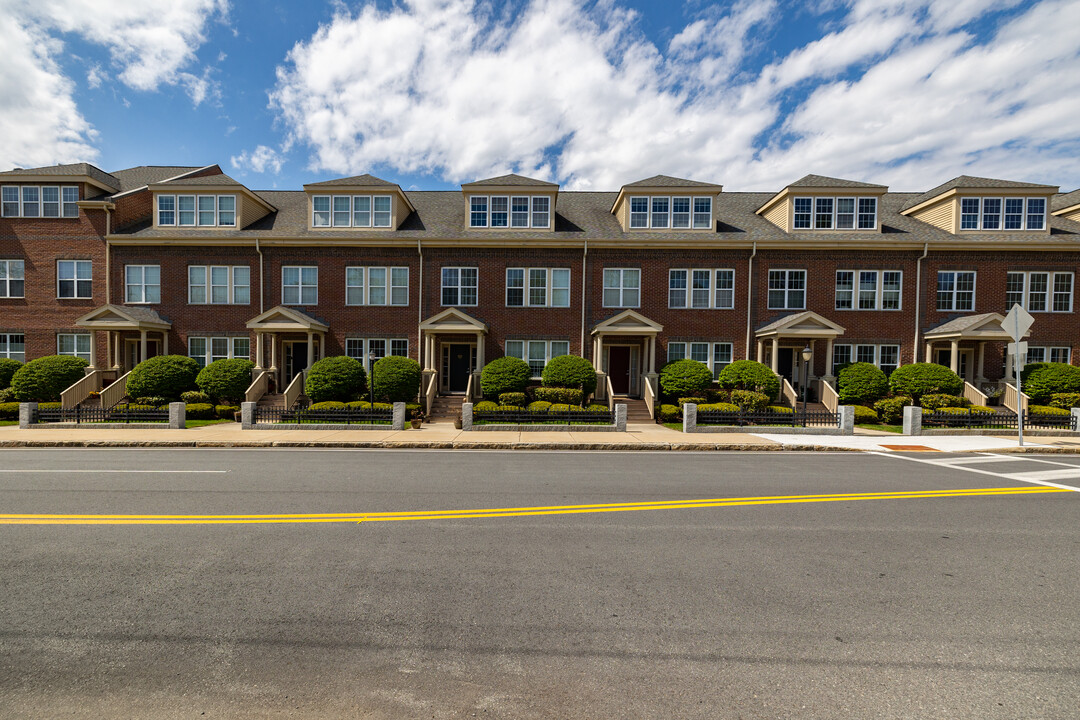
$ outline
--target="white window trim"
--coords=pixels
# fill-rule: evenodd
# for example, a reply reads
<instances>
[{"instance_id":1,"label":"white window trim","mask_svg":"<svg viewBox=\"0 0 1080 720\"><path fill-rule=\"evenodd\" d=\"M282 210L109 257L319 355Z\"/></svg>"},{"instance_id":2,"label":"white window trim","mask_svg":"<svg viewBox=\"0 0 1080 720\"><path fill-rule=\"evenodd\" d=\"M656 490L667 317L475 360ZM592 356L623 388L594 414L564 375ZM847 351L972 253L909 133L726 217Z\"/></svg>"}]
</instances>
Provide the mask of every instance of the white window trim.
<instances>
[{"instance_id":1,"label":"white window trim","mask_svg":"<svg viewBox=\"0 0 1080 720\"><path fill-rule=\"evenodd\" d=\"M24 299L26 291L25 264L25 260L18 258L1 258L0 263L5 264L5 278L1 281L5 294L0 295L0 299ZM22 278L23 286L23 292L19 295L14 295L10 294L11 281L19 279L11 278L11 263L21 263L23 266Z\"/></svg>"},{"instance_id":2,"label":"white window trim","mask_svg":"<svg viewBox=\"0 0 1080 720\"><path fill-rule=\"evenodd\" d=\"M717 347L725 345L729 346L729 356L732 359L727 363L722 364L725 366L735 361L734 352L734 343L729 341L698 341L679 340L675 341L669 341L667 345L667 361L672 362L672 354L671 350L673 345L683 345L683 355L681 359L692 359L690 356L690 346L694 344L703 344L707 346L707 360L705 363L709 368L715 380L718 371L715 360Z\"/></svg>"},{"instance_id":3,"label":"white window trim","mask_svg":"<svg viewBox=\"0 0 1080 720\"><path fill-rule=\"evenodd\" d=\"M949 309L942 309L938 308L938 290L935 286L934 305L937 312L976 312L977 304L977 271L961 270L938 270L938 283L940 283L940 275L943 273L950 273L954 275L953 284L953 289L951 292L952 301ZM973 275L972 290L972 304L971 308L966 310L958 309L956 300L958 295L957 280L955 276L963 273L970 273Z\"/></svg>"},{"instance_id":4,"label":"white window trim","mask_svg":"<svg viewBox=\"0 0 1080 720\"><path fill-rule=\"evenodd\" d=\"M1008 195L1001 196L993 195L981 196L966 195L958 198L956 208L957 227L959 232L965 233L978 232L1014 232L1029 231L1042 232L1048 229L1048 216L1051 198L1040 196L1035 197ZM1005 209L1007 199L1023 199L1023 211L1021 215L1021 228L1005 229ZM1001 201L1001 209L999 213L999 226L995 228L983 228L983 221L985 210L985 203L988 199ZM973 228L964 228L962 224L964 200L978 200L977 226ZM1043 201L1042 224L1040 228L1028 228L1029 201L1034 199Z\"/></svg>"},{"instance_id":5,"label":"white window trim","mask_svg":"<svg viewBox=\"0 0 1080 720\"><path fill-rule=\"evenodd\" d=\"M176 194L166 193L157 193L154 198L154 215L155 225L162 227L202 228L215 227L234 229L238 227L239 204L236 199L238 195L232 194L220 194L180 193ZM191 197L195 199L195 222L191 225L180 225L179 216L179 197ZM214 197L214 224L200 224L199 219L200 212L199 205L199 198ZM220 219L220 202L222 198L232 197L234 203L232 212L234 220L232 224L221 224ZM173 197L173 223L162 223L160 217L160 197Z\"/></svg>"},{"instance_id":6,"label":"white window trim","mask_svg":"<svg viewBox=\"0 0 1080 720\"><path fill-rule=\"evenodd\" d=\"M565 308L570 307L569 300L569 295L572 288L572 272L570 268L562 267L529 267L515 266L505 268L504 307L513 308L543 307L548 308ZM531 304L530 281L530 271L545 271L545 302L541 304ZM553 284L554 272L559 270L568 272L568 285L564 288L557 288L567 290L568 301L566 305L552 305L552 296L555 288ZM523 271L523 285L521 289L523 293L523 304L509 304L509 291L516 288L511 288L509 284L509 273L514 270Z\"/></svg>"},{"instance_id":7,"label":"white window trim","mask_svg":"<svg viewBox=\"0 0 1080 720\"><path fill-rule=\"evenodd\" d=\"M328 194L320 193L311 196L310 209L310 225L312 229L326 230L359 229L389 230L394 228L394 203L392 194L377 193L371 194L366 193L352 194ZM388 223L384 225L375 225L375 198L389 198L390 206ZM365 225L355 224L355 198L369 198L369 224ZM334 224L334 200L338 198L346 198L348 202L348 223L343 225ZM324 225L316 223L315 200L318 198L325 198L329 201L328 212L328 224Z\"/></svg>"},{"instance_id":8,"label":"white window trim","mask_svg":"<svg viewBox=\"0 0 1080 720\"><path fill-rule=\"evenodd\" d=\"M194 359L199 356L191 354L191 344L193 340L205 340L205 352L203 356L203 368L213 362L214 356L212 350L214 340L226 340L228 348L227 358L217 358L220 359L251 359L252 346L250 337L246 335L232 335L228 336L212 335L191 335L187 337L187 356ZM248 343L248 353L243 355L236 355L235 340L246 340Z\"/></svg>"},{"instance_id":9,"label":"white window trim","mask_svg":"<svg viewBox=\"0 0 1080 720\"><path fill-rule=\"evenodd\" d=\"M604 267L602 272L601 279L601 291L602 307L607 308L640 308L641 304L642 289L641 276L641 268L623 268L621 267L609 268ZM620 274L620 283L618 287L620 303L615 305L609 305L604 298L607 290L613 290L617 288L608 288L604 283L604 277L608 271L618 271ZM636 271L638 274L638 284L637 288L626 288L623 280L627 271ZM638 291L638 303L633 305L628 305L623 302L624 293L629 289Z\"/></svg>"},{"instance_id":10,"label":"white window trim","mask_svg":"<svg viewBox=\"0 0 1080 720\"><path fill-rule=\"evenodd\" d=\"M375 360L396 355L392 351L393 342L405 342L405 354L396 356L409 357L409 345L408 338L398 337L373 337L349 335L345 339L343 346L346 355L362 362L370 377L372 368L368 358L372 342L383 342L386 354ZM362 356L348 355L348 347L349 341L360 341Z\"/></svg>"},{"instance_id":11,"label":"white window trim","mask_svg":"<svg viewBox=\"0 0 1080 720\"><path fill-rule=\"evenodd\" d=\"M4 338L4 344L5 348L2 354L0 352L0 358L7 358L19 360L21 362L25 362L25 332L2 332L0 336ZM14 353L11 349L11 338L16 336L23 338L23 344L24 350L20 353ZM14 357L14 355L19 355L22 357Z\"/></svg>"},{"instance_id":12,"label":"white window trim","mask_svg":"<svg viewBox=\"0 0 1080 720\"><path fill-rule=\"evenodd\" d=\"M161 303L161 281L160 264L133 264L124 266L124 305L152 305ZM158 290L159 300L155 301L146 300L146 289L148 285L145 280L146 268L157 268L159 280L157 284ZM137 267L141 269L140 274L141 282L137 283L132 283L128 281L128 268ZM128 300L128 292L130 287L140 287L140 292L141 300L135 301Z\"/></svg>"},{"instance_id":13,"label":"white window trim","mask_svg":"<svg viewBox=\"0 0 1080 720\"><path fill-rule=\"evenodd\" d=\"M1043 270L1014 271L1009 269L1006 274L1006 294L1008 294L1008 275L1019 274L1023 277L1021 294L1022 298L1021 306L1026 310L1033 313L1049 313L1064 314L1073 312L1073 298L1075 291L1075 273L1069 271ZM1031 310L1030 305L1030 277L1034 274L1047 274L1046 310ZM1071 276L1069 298L1069 308L1065 310L1054 310L1054 290L1056 277L1060 275ZM1006 309L1011 309L1011 305Z\"/></svg>"},{"instance_id":14,"label":"white window trim","mask_svg":"<svg viewBox=\"0 0 1080 720\"><path fill-rule=\"evenodd\" d=\"M806 308L809 284L808 280L809 274L807 270L803 268L768 268L765 281L766 287L766 305L768 310L805 310ZM769 276L774 272L781 272L785 273L785 286L783 290L785 301L784 307L775 307L770 304L769 299L769 295L773 290L770 286ZM788 295L791 291L789 285L790 273L799 272L803 273L804 285L802 289L803 297L803 304L799 307L792 307L787 305L788 299Z\"/></svg>"},{"instance_id":15,"label":"white window trim","mask_svg":"<svg viewBox=\"0 0 1080 720\"><path fill-rule=\"evenodd\" d=\"M811 231L824 232L875 232L879 230L881 197L870 195L849 195L845 194L832 196L828 195L802 195L792 196L790 209L791 213L790 228L792 232L807 232ZM853 226L849 228L837 228L838 200L849 199L854 201ZM810 228L795 228L795 209L797 200L810 200ZM832 200L831 226L827 228L817 228L817 202L820 199ZM873 200L875 205L874 218L874 226L865 228L859 227L859 207L862 200Z\"/></svg>"},{"instance_id":16,"label":"white window trim","mask_svg":"<svg viewBox=\"0 0 1080 720\"><path fill-rule=\"evenodd\" d=\"M566 355L570 353L570 344L569 340L514 339L508 339L504 341L503 351L505 355L510 356L508 348L510 343L522 343L522 356L519 357L529 364L529 347L530 343L544 343L545 353L544 365L546 366L553 358L552 350L552 343L566 343L567 349ZM537 379L541 375L534 375L531 379Z\"/></svg>"},{"instance_id":17,"label":"white window trim","mask_svg":"<svg viewBox=\"0 0 1080 720\"><path fill-rule=\"evenodd\" d=\"M23 187L36 187L38 192L38 200L36 204L39 211L38 215L28 217L29 219L42 220L58 220L63 219L72 220L78 218L77 205L78 201L65 203L63 198L65 189L74 189L78 198L78 185L43 185L28 184L24 185L6 185L0 186L0 217L21 218L27 217L22 209L24 204L23 193ZM44 187L56 187L58 191L58 216L44 216L44 206L43 191ZM18 213L13 215L3 211L2 189L16 188L18 195ZM75 216L68 216L64 214L64 205L75 205L76 211Z\"/></svg>"},{"instance_id":18,"label":"white window trim","mask_svg":"<svg viewBox=\"0 0 1080 720\"><path fill-rule=\"evenodd\" d=\"M838 285L834 281L834 310L843 312L854 311L870 312L874 311L887 312L900 312L903 308L903 270L852 269L845 268L836 270L836 277L843 272L848 272L853 274L852 299L852 308L842 308L837 306ZM876 272L875 308L859 308L859 274L865 272ZM884 274L893 272L900 273L899 307L887 309L883 307L884 289Z\"/></svg>"},{"instance_id":19,"label":"white window trim","mask_svg":"<svg viewBox=\"0 0 1080 720\"><path fill-rule=\"evenodd\" d=\"M188 296L187 305L239 305L243 306L251 304L251 279L250 266L244 265L231 266L227 265L188 265L187 270ZM228 271L228 301L224 303L213 303L212 284L212 269L226 267ZM204 284L206 300L202 302L193 302L192 297L192 286L197 288L198 284L192 285L190 278L191 268L203 268L205 275L205 284ZM248 302L236 302L235 297L235 290L238 285L235 280L235 271L240 268L248 270L248 284L244 287L248 287Z\"/></svg>"},{"instance_id":20,"label":"white window trim","mask_svg":"<svg viewBox=\"0 0 1080 720\"><path fill-rule=\"evenodd\" d=\"M700 268L674 267L669 269L668 302L668 309L706 310L711 309L734 309L734 283L735 271L731 268ZM696 306L692 305L693 281L693 275L694 271L708 273L709 280L708 293L709 300L707 306ZM732 304L726 306L716 304L716 298L717 288L716 277L717 272L731 272L733 282L732 291ZM673 272L687 272L686 300L684 306L672 305L670 296L671 284L671 277Z\"/></svg>"},{"instance_id":21,"label":"white window trim","mask_svg":"<svg viewBox=\"0 0 1080 720\"><path fill-rule=\"evenodd\" d=\"M313 265L301 266L295 265L281 266L281 296L282 300L281 304L288 307L310 307L318 304L318 265ZM290 284L288 287L298 287L298 302L294 303L287 303L285 300L285 270L295 268L299 271L298 284L294 286ZM314 268L316 272L316 281L314 285L315 291L315 298L314 302L308 303L303 302L303 288L308 286L304 285L303 280L303 268Z\"/></svg>"},{"instance_id":22,"label":"white window trim","mask_svg":"<svg viewBox=\"0 0 1080 720\"><path fill-rule=\"evenodd\" d=\"M93 295L93 279L92 260L75 260L61 259L56 261L56 296L58 300L69 300L92 299ZM62 297L60 293L60 284L61 280L59 271L59 267L61 262L69 262L76 263L75 274L75 278L70 281L75 283L74 288L75 294L69 297ZM78 294L78 285L79 281L77 263L88 263L91 267L91 274L88 280L91 284L91 291L90 295L83 296Z\"/></svg>"},{"instance_id":23,"label":"white window trim","mask_svg":"<svg viewBox=\"0 0 1080 720\"><path fill-rule=\"evenodd\" d=\"M830 373L835 374L836 368L840 365L835 360L837 350L841 348L848 348L850 352L851 363L859 362L857 351L857 347L870 347L874 348L874 359L871 364L873 364L880 369L881 363L882 348L896 348L897 352L896 354L897 360L896 367L900 367L901 363L900 356L900 349L901 347L899 343L874 343L854 342L834 343L833 357L828 358Z\"/></svg>"},{"instance_id":24,"label":"white window trim","mask_svg":"<svg viewBox=\"0 0 1080 720\"><path fill-rule=\"evenodd\" d=\"M379 265L369 266L354 265L345 267L345 305L349 307L369 306L380 307L392 306L397 307L407 307L409 303L410 278L409 277L409 266L383 266ZM370 272L373 268L385 270L386 278L385 291L386 303L370 303L370 296L371 285L370 280ZM403 303L393 302L393 287L402 287L393 285L393 270L404 270L406 274L406 282L404 286L406 291L406 301ZM348 270L360 269L363 276L363 284L359 286L348 285ZM348 295L349 289L358 288L362 289L361 302L349 302Z\"/></svg>"},{"instance_id":25,"label":"white window trim","mask_svg":"<svg viewBox=\"0 0 1080 720\"><path fill-rule=\"evenodd\" d=\"M84 333L58 333L56 336L57 355L63 355L83 358L89 361L94 356L94 340L93 333L88 332ZM76 338L75 343L75 352L66 353L61 351L60 344L61 337L71 337ZM78 351L78 337L85 337L89 338L89 350L83 354Z\"/></svg>"},{"instance_id":26,"label":"white window trim","mask_svg":"<svg viewBox=\"0 0 1080 720\"><path fill-rule=\"evenodd\" d=\"M439 269L440 285L440 302L442 307L475 307L479 305L480 272L478 266L443 266ZM461 303L462 295L461 289L474 287L461 284L462 276L462 270L476 270L476 301L472 303ZM458 284L453 286L444 285L443 276L443 270L458 270ZM457 303L447 304L443 302L443 291L448 287L453 287L457 288Z\"/></svg>"},{"instance_id":27,"label":"white window trim","mask_svg":"<svg viewBox=\"0 0 1080 720\"><path fill-rule=\"evenodd\" d=\"M715 205L713 196L696 195L690 194L658 195L634 195L626 198L627 229L634 231L649 230L672 231L708 231L714 229ZM689 225L685 227L674 228L674 219L673 202L676 198L689 200ZM654 226L653 221L653 201L658 199L667 201L667 226ZM647 208L645 215L646 224L642 226L633 226L631 218L633 200L646 200ZM695 224L695 204L697 200L709 200L709 219L707 224L699 226Z\"/></svg>"},{"instance_id":28,"label":"white window trim","mask_svg":"<svg viewBox=\"0 0 1080 720\"><path fill-rule=\"evenodd\" d=\"M510 230L551 229L555 204L551 196L508 193L498 193L493 195L477 194L469 194L467 204L468 228L475 230L488 230L492 229L497 231ZM507 224L503 226L492 227L492 198L505 198L507 202ZM529 198L528 219L528 225L513 225L513 198ZM474 225L472 219L472 202L474 198L486 200L485 218L486 225ZM547 224L541 225L534 224L534 215L535 199L545 198L548 202L547 216L548 220Z\"/></svg>"}]
</instances>

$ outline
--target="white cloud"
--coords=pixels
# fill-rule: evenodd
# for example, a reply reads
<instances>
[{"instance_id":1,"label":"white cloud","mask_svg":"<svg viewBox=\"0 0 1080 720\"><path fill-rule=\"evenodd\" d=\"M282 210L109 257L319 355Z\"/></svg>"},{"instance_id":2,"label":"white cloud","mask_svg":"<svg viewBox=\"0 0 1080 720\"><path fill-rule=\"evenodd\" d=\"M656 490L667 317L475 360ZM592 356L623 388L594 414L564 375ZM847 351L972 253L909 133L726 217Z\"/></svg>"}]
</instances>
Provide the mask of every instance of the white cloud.
<instances>
[{"instance_id":1,"label":"white cloud","mask_svg":"<svg viewBox=\"0 0 1080 720\"><path fill-rule=\"evenodd\" d=\"M795 12L773 0L742 0L721 11L712 6L677 30L663 52L641 34L635 13L609 0L585 6L574 0L529 0L514 17L497 16L477 0L404 0L383 11L370 3L353 12L341 5L331 21L290 50L270 100L288 132L284 144L308 146L311 169L351 175L385 165L404 173L429 173L457 182L510 171L559 180L571 188L609 188L659 172L727 183L733 189L774 188L812 171L923 189L962 172L1069 183L1080 183L1080 169L1066 151L1080 143L1080 32L1080 2L1061 0L853 0L843 5L844 15L818 37L761 64L771 38ZM975 35L973 21L1006 8L1016 14L994 33ZM808 8L796 22L816 22Z\"/></svg>"},{"instance_id":2,"label":"white cloud","mask_svg":"<svg viewBox=\"0 0 1080 720\"><path fill-rule=\"evenodd\" d=\"M258 145L254 151L243 150L240 155L230 157L231 168L239 170L248 170L258 173L269 172L275 174L279 173L284 163L284 158L274 149L265 145Z\"/></svg>"}]
</instances>

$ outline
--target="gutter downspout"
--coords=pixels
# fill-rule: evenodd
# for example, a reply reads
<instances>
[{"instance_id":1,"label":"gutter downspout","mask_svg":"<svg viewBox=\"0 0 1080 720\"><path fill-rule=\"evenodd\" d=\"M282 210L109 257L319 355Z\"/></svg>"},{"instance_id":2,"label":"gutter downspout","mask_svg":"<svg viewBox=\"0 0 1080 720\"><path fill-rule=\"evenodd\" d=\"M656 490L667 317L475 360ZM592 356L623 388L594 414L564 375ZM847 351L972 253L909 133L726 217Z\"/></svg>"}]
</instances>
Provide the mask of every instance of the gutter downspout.
<instances>
[{"instance_id":1,"label":"gutter downspout","mask_svg":"<svg viewBox=\"0 0 1080 720\"><path fill-rule=\"evenodd\" d=\"M921 263L928 255L928 243L924 243L924 251L922 255L917 261L915 323L915 327L913 351L913 357L912 362L918 362L920 334L921 310Z\"/></svg>"},{"instance_id":2,"label":"gutter downspout","mask_svg":"<svg viewBox=\"0 0 1080 720\"><path fill-rule=\"evenodd\" d=\"M259 269L260 291L260 315L265 311L264 304L264 289L265 287L263 271L264 269L263 254L261 250L259 238L255 237L255 249L259 256Z\"/></svg>"},{"instance_id":3,"label":"gutter downspout","mask_svg":"<svg viewBox=\"0 0 1080 720\"><path fill-rule=\"evenodd\" d=\"M747 323L745 353L745 359L750 360L751 356L752 313L752 293L753 261L757 253L756 240L753 244L752 253L749 258L748 267L748 280L747 299L748 303L747 310Z\"/></svg>"},{"instance_id":4,"label":"gutter downspout","mask_svg":"<svg viewBox=\"0 0 1080 720\"><path fill-rule=\"evenodd\" d=\"M422 331L421 327L423 322L423 284L424 280L423 269L424 261L422 249L422 242L420 236L417 239L417 246L419 258L418 299L418 333L417 340L418 344L417 353L418 360L422 369L426 366L424 364L425 358L423 357L424 349L424 345ZM421 396L422 398L426 388L421 387Z\"/></svg>"},{"instance_id":5,"label":"gutter downspout","mask_svg":"<svg viewBox=\"0 0 1080 720\"><path fill-rule=\"evenodd\" d=\"M587 266L588 242L587 244L587 237L584 241L583 254L582 277L581 323L580 352L582 357L584 357L585 351L586 321L586 288ZM597 359L592 357L595 368Z\"/></svg>"}]
</instances>

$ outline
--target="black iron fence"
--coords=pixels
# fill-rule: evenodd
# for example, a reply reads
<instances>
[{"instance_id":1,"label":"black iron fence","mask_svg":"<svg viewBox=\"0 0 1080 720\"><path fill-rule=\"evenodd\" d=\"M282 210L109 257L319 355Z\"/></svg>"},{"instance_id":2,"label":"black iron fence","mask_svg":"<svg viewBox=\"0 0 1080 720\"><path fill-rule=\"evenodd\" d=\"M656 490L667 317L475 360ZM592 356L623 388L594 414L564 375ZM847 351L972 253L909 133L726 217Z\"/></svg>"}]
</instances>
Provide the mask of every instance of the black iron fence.
<instances>
[{"instance_id":1,"label":"black iron fence","mask_svg":"<svg viewBox=\"0 0 1080 720\"><path fill-rule=\"evenodd\" d=\"M737 425L741 426L754 425L788 426L793 427L839 427L839 413L824 411L782 413L765 411L759 412L742 412L702 411L697 412L697 425Z\"/></svg>"},{"instance_id":2,"label":"black iron fence","mask_svg":"<svg viewBox=\"0 0 1080 720\"><path fill-rule=\"evenodd\" d=\"M477 412L473 410L473 422L508 424L579 424L614 425L615 419L613 412L586 412L534 413L515 411L485 411Z\"/></svg>"},{"instance_id":3,"label":"black iron fence","mask_svg":"<svg viewBox=\"0 0 1080 720\"><path fill-rule=\"evenodd\" d=\"M958 409L953 411L937 411L923 415L923 425L928 426L949 428L1018 430L1019 415L1012 412L988 412L969 409ZM1069 414L1049 414L1024 411L1024 427L1036 429L1060 429L1073 431L1077 429L1076 418Z\"/></svg>"},{"instance_id":4,"label":"black iron fence","mask_svg":"<svg viewBox=\"0 0 1080 720\"><path fill-rule=\"evenodd\" d=\"M1045 414L1026 411L1024 421L1025 427L1057 429L1063 429L1071 431L1077 431L1076 417L1071 414Z\"/></svg>"},{"instance_id":5,"label":"black iron fence","mask_svg":"<svg viewBox=\"0 0 1080 720\"><path fill-rule=\"evenodd\" d=\"M347 408L339 409L289 409L270 407L256 407L254 413L255 423L276 424L392 424L393 417L392 410L375 410Z\"/></svg>"},{"instance_id":6,"label":"black iron fence","mask_svg":"<svg viewBox=\"0 0 1080 720\"><path fill-rule=\"evenodd\" d=\"M89 423L167 423L169 419L169 408L86 408L74 407L76 408L58 408L38 409L37 414L37 421L41 423L64 422Z\"/></svg>"}]
</instances>

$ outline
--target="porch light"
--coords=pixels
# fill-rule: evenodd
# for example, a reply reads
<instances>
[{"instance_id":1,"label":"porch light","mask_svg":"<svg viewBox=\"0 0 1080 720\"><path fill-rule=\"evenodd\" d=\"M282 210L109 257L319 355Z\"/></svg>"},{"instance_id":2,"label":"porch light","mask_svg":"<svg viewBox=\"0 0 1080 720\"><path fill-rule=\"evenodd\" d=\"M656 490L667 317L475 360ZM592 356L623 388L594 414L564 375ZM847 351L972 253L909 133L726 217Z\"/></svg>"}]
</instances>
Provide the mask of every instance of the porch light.
<instances>
[{"instance_id":1,"label":"porch light","mask_svg":"<svg viewBox=\"0 0 1080 720\"><path fill-rule=\"evenodd\" d=\"M812 356L813 352L810 346L808 344L802 351L802 357L805 362L809 362Z\"/></svg>"}]
</instances>

